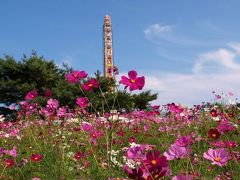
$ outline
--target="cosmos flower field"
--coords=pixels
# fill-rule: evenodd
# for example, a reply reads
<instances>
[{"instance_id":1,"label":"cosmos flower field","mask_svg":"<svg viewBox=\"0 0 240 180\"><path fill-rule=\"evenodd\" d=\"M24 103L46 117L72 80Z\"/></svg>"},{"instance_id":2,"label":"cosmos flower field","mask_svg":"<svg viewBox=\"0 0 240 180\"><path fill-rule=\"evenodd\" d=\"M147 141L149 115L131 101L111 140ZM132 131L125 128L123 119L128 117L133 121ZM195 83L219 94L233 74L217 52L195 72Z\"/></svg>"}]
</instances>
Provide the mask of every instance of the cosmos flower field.
<instances>
[{"instance_id":1,"label":"cosmos flower field","mask_svg":"<svg viewBox=\"0 0 240 180\"><path fill-rule=\"evenodd\" d=\"M98 116L87 111L87 107L95 105L87 98L87 92L99 86L98 82L90 77L86 82L81 84L82 90L86 92L86 97L77 97L76 102L76 109L70 109L66 106L60 108L58 100L51 97L51 91L46 95L47 101L46 106L42 107L33 100L38 97L38 93L35 89L27 93L24 100L20 102L18 110L18 117L16 121L7 121L0 115L0 179L64 180L69 179L103 179L116 180L124 179L147 180L168 179L177 180L210 179L218 180L227 179L240 179L240 154L239 143L240 109L237 103L228 103L228 99L234 95L230 92L225 98L215 93L215 100L210 103L204 103L190 107L172 103L161 106L150 106L147 111L119 112L113 110ZM131 91L140 90L146 85L144 76L138 77L137 71L130 71L127 76L122 76L120 83ZM70 83L78 83L88 76L84 71L74 71L66 76L66 80Z\"/></svg>"}]
</instances>

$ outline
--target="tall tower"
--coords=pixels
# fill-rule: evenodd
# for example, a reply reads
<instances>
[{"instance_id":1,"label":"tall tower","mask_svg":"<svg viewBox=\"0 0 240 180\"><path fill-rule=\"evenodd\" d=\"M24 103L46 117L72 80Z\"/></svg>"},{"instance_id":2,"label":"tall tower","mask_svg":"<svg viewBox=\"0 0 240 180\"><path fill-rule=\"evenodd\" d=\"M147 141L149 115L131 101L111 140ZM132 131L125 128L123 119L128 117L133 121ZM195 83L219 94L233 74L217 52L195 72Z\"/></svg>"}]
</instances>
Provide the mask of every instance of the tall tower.
<instances>
[{"instance_id":1,"label":"tall tower","mask_svg":"<svg viewBox=\"0 0 240 180\"><path fill-rule=\"evenodd\" d=\"M103 40L104 62L103 61L104 67L104 77L112 78L116 78L114 76L114 70L113 55L112 38L112 33L111 20L109 15L107 15L104 17L103 34Z\"/></svg>"}]
</instances>

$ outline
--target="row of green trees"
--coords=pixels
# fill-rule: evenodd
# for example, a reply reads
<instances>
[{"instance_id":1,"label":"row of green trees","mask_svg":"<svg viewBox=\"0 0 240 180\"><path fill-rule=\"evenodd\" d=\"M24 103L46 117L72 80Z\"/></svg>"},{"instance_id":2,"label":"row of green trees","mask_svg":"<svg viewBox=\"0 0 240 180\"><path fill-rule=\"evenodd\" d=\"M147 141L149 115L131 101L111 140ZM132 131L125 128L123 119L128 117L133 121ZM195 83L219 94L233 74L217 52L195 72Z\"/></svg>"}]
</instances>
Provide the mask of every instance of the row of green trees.
<instances>
[{"instance_id":1,"label":"row of green trees","mask_svg":"<svg viewBox=\"0 0 240 180\"><path fill-rule=\"evenodd\" d=\"M70 84L65 80L65 75L73 70L73 69L63 64L63 68L59 68L54 62L53 60L47 60L43 57L39 56L34 52L29 56L24 55L21 60L17 60L8 55L3 58L0 58L0 103L7 105L23 100L27 92L36 89L42 97L45 90L49 88L52 92L52 97L58 99L61 105L67 105L71 108L75 106L76 97L87 96L94 106L97 111L108 111L112 109L131 111L135 109L145 109L149 104L149 102L157 98L157 94L153 94L149 91L142 92L138 94L131 94L124 90L119 90L116 92L112 92L111 89L116 86L115 80L103 77L99 71L95 72L95 77L100 83L100 89L96 89L86 94L81 91L80 90L79 84ZM44 97L41 102L44 102Z\"/></svg>"}]
</instances>

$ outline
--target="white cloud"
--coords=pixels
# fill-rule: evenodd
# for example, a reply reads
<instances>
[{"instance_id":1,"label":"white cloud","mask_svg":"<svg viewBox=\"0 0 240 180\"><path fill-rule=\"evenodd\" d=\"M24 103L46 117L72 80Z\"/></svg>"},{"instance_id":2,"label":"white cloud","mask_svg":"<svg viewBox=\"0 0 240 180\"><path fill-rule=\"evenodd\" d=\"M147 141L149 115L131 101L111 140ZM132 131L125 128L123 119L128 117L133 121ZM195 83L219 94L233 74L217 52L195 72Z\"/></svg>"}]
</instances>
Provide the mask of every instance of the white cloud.
<instances>
[{"instance_id":1,"label":"white cloud","mask_svg":"<svg viewBox=\"0 0 240 180\"><path fill-rule=\"evenodd\" d=\"M154 35L158 35L159 33L168 32L172 30L172 27L168 25L154 24L148 27L148 28L144 30L145 35L147 36Z\"/></svg>"},{"instance_id":2,"label":"white cloud","mask_svg":"<svg viewBox=\"0 0 240 180\"><path fill-rule=\"evenodd\" d=\"M152 24L154 25L151 25L144 30L145 37L153 43L155 44L167 46L166 45L188 46L197 45L197 46L202 45L206 45L206 43L202 41L198 40L186 35L177 33L176 29L179 27L172 25Z\"/></svg>"},{"instance_id":3,"label":"white cloud","mask_svg":"<svg viewBox=\"0 0 240 180\"><path fill-rule=\"evenodd\" d=\"M158 99L155 103L164 104L171 102L181 103L187 105L199 104L203 101L205 102L210 101L213 97L211 93L213 91L220 93L226 93L230 91L237 93L240 89L240 64L236 62L236 59L239 54L236 48L234 52L227 49L220 48L218 50L201 54L197 59L192 69L193 72L188 74L178 73L145 73L146 80L146 84L145 89L150 89L154 92L159 92ZM211 70L213 71L206 71L206 69ZM215 67L215 69L211 69L211 67Z\"/></svg>"},{"instance_id":4,"label":"white cloud","mask_svg":"<svg viewBox=\"0 0 240 180\"><path fill-rule=\"evenodd\" d=\"M237 54L240 54L240 43L229 43L228 45L233 49L235 50Z\"/></svg>"},{"instance_id":5,"label":"white cloud","mask_svg":"<svg viewBox=\"0 0 240 180\"><path fill-rule=\"evenodd\" d=\"M238 53L237 51L231 51L227 49L219 48L217 51L205 53L199 56L193 68L193 70L195 73L199 73L205 69L206 69L206 66L212 65L221 69L225 71L227 70L236 71L240 71L240 64L237 63L235 59ZM215 74L215 71L214 72Z\"/></svg>"}]
</instances>

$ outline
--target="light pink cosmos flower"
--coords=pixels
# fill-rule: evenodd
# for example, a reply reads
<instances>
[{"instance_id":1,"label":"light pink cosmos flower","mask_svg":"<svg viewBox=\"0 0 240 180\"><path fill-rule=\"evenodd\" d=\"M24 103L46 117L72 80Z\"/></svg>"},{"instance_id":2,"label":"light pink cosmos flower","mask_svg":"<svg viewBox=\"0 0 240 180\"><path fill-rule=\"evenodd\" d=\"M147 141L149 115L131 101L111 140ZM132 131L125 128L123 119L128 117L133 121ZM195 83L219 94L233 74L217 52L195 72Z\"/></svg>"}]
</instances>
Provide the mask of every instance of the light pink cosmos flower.
<instances>
[{"instance_id":1,"label":"light pink cosmos flower","mask_svg":"<svg viewBox=\"0 0 240 180\"><path fill-rule=\"evenodd\" d=\"M136 160L141 161L146 159L145 147L143 146L134 146L136 147L132 147L127 150L126 156L127 158Z\"/></svg>"},{"instance_id":2,"label":"light pink cosmos flower","mask_svg":"<svg viewBox=\"0 0 240 180\"><path fill-rule=\"evenodd\" d=\"M52 98L47 101L47 106L46 107L48 108L57 109L59 105L59 104L58 100L54 99L53 100Z\"/></svg>"},{"instance_id":3,"label":"light pink cosmos flower","mask_svg":"<svg viewBox=\"0 0 240 180\"><path fill-rule=\"evenodd\" d=\"M55 113L55 109L48 107L50 108L42 108L40 112L42 114L48 117L54 115Z\"/></svg>"},{"instance_id":4,"label":"light pink cosmos flower","mask_svg":"<svg viewBox=\"0 0 240 180\"><path fill-rule=\"evenodd\" d=\"M11 149L13 150L4 150L4 153L10 155L8 156L17 157L17 152L16 148Z\"/></svg>"},{"instance_id":5,"label":"light pink cosmos flower","mask_svg":"<svg viewBox=\"0 0 240 180\"><path fill-rule=\"evenodd\" d=\"M192 176L188 175L177 175L179 176L175 176L171 179L174 180L192 180L193 179Z\"/></svg>"},{"instance_id":6,"label":"light pink cosmos flower","mask_svg":"<svg viewBox=\"0 0 240 180\"><path fill-rule=\"evenodd\" d=\"M163 154L167 159L168 160L172 160L176 159L185 158L191 151L189 147L182 147L175 144L172 144L168 150L168 151Z\"/></svg>"},{"instance_id":7,"label":"light pink cosmos flower","mask_svg":"<svg viewBox=\"0 0 240 180\"><path fill-rule=\"evenodd\" d=\"M179 136L176 142L174 143L177 145L182 147L186 147L190 145L192 141L192 140L190 135L185 135L187 136Z\"/></svg>"},{"instance_id":8,"label":"light pink cosmos flower","mask_svg":"<svg viewBox=\"0 0 240 180\"><path fill-rule=\"evenodd\" d=\"M84 109L88 107L89 101L87 97L81 97L76 99L76 103L79 107Z\"/></svg>"},{"instance_id":9,"label":"light pink cosmos flower","mask_svg":"<svg viewBox=\"0 0 240 180\"><path fill-rule=\"evenodd\" d=\"M99 83L96 79L92 78L88 80L88 81L81 85L84 90L86 91L90 91L94 88L98 88L99 87Z\"/></svg>"},{"instance_id":10,"label":"light pink cosmos flower","mask_svg":"<svg viewBox=\"0 0 240 180\"><path fill-rule=\"evenodd\" d=\"M65 114L67 113L67 108L65 107L60 107L57 111L57 115L58 117L62 117L66 115Z\"/></svg>"},{"instance_id":11,"label":"light pink cosmos flower","mask_svg":"<svg viewBox=\"0 0 240 180\"><path fill-rule=\"evenodd\" d=\"M212 161L212 165L214 165L223 166L227 164L227 163L229 159L230 161L231 157L228 151L227 151L223 148L216 149L208 148L210 149L206 152L204 152L203 156L204 158L209 160Z\"/></svg>"},{"instance_id":12,"label":"light pink cosmos flower","mask_svg":"<svg viewBox=\"0 0 240 180\"><path fill-rule=\"evenodd\" d=\"M26 94L25 99L26 100L31 100L36 98L37 96L38 98L38 92L35 90L31 90L33 91L30 91Z\"/></svg>"},{"instance_id":13,"label":"light pink cosmos flower","mask_svg":"<svg viewBox=\"0 0 240 180\"><path fill-rule=\"evenodd\" d=\"M144 76L138 77L137 76L137 72L134 70L130 71L128 73L129 78L125 76L122 76L120 82L121 84L125 85L125 90L128 87L130 87L130 91L136 90L140 90L144 87L145 83L145 78Z\"/></svg>"},{"instance_id":14,"label":"light pink cosmos flower","mask_svg":"<svg viewBox=\"0 0 240 180\"><path fill-rule=\"evenodd\" d=\"M82 130L85 131L89 132L93 132L94 129L91 123L87 122L82 122L81 127Z\"/></svg>"}]
</instances>

